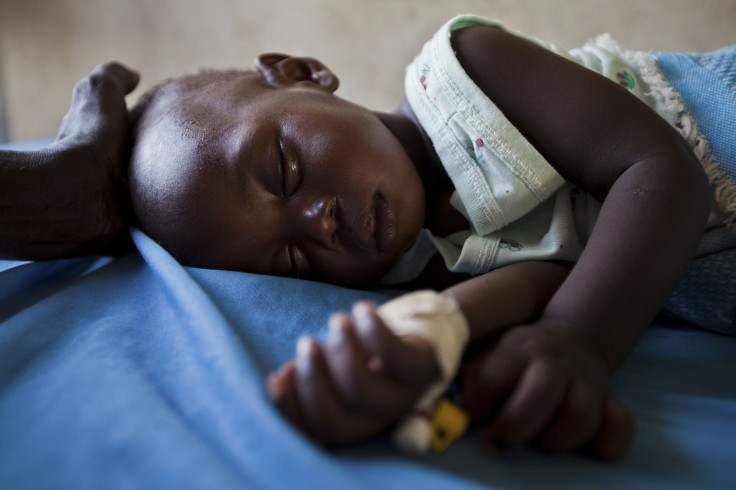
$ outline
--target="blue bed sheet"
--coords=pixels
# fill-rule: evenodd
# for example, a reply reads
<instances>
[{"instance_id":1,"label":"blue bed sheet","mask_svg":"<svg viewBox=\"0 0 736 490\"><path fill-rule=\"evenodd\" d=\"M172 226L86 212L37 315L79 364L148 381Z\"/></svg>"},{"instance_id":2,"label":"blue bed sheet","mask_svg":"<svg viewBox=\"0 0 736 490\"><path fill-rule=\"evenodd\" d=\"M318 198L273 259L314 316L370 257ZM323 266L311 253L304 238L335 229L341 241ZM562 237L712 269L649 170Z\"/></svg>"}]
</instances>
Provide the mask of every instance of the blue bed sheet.
<instances>
[{"instance_id":1,"label":"blue bed sheet","mask_svg":"<svg viewBox=\"0 0 736 490\"><path fill-rule=\"evenodd\" d=\"M736 339L661 320L654 324L614 378L614 389L638 419L639 434L629 454L617 463L601 463L573 455L550 456L519 448L493 460L483 455L472 432L444 453L419 458L398 454L384 438L332 453L316 447L289 426L268 401L263 387L266 374L292 356L297 337L306 333L322 338L328 314L366 296L381 302L388 296L304 281L240 273L184 268L141 232L133 232L138 251L117 259L91 257L36 263L0 263L0 276L0 489L86 488L225 489L254 488L384 489L557 488L736 488Z\"/></svg>"}]
</instances>

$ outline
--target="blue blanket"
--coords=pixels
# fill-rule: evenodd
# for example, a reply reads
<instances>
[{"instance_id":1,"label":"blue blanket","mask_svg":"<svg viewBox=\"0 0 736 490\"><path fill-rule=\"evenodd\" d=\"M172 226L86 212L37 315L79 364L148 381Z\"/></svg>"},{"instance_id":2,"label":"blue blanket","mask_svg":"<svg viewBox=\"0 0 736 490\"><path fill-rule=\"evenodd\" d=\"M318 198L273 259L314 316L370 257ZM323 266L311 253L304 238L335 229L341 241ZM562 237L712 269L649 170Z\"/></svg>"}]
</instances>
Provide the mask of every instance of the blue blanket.
<instances>
[{"instance_id":1,"label":"blue blanket","mask_svg":"<svg viewBox=\"0 0 736 490\"><path fill-rule=\"evenodd\" d=\"M291 356L297 339L303 332L322 338L328 314L366 296L381 302L388 295L362 292L311 282L239 273L183 268L144 234L133 232L138 251L114 260L92 257L37 263L0 263L0 347L0 489L85 488L228 489L239 488L419 488L430 489L503 488L732 488L736 479L736 339L664 321L654 324L614 378L614 389L639 420L639 435L629 454L620 463L604 464L573 455L551 456L520 448L493 460L483 456L472 432L444 453L417 459L397 453L384 438L330 453L314 446L288 425L266 399L264 376Z\"/></svg>"}]
</instances>

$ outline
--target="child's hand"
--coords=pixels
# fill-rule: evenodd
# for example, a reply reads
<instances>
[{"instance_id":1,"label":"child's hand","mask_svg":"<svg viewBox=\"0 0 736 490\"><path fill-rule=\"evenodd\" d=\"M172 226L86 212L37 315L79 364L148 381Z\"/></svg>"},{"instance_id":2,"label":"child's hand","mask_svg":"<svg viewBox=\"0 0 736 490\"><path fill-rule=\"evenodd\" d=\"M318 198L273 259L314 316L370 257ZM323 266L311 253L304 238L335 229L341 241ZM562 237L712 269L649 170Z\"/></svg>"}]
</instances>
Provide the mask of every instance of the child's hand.
<instances>
[{"instance_id":1,"label":"child's hand","mask_svg":"<svg viewBox=\"0 0 736 490\"><path fill-rule=\"evenodd\" d=\"M433 349L426 341L414 336L398 337L390 331L376 314L374 305L366 302L356 304L351 315L336 312L329 321L330 332L327 344L321 345L308 338L300 339L296 357L270 376L267 385L269 396L282 413L298 427L318 442L328 445L342 444L360 441L387 429L410 411L418 398L440 375Z\"/></svg>"},{"instance_id":2,"label":"child's hand","mask_svg":"<svg viewBox=\"0 0 736 490\"><path fill-rule=\"evenodd\" d=\"M528 443L545 451L562 452L583 448L599 459L614 459L621 456L630 444L634 430L633 419L625 407L609 393L609 370L600 354L593 349L584 338L548 320L540 320L536 324L516 327L505 333L489 351L466 365L461 373L461 389L463 402L473 417L490 421L481 434L490 452L497 452L511 446Z\"/></svg>"}]
</instances>

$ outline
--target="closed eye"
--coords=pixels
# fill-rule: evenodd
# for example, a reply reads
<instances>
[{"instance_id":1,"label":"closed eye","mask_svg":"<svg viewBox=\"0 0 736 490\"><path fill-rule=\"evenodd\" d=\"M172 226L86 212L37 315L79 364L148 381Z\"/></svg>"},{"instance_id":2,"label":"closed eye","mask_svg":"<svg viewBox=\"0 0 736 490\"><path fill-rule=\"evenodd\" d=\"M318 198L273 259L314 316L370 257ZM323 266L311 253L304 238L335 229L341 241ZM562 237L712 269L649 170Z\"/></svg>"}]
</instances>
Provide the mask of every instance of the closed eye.
<instances>
[{"instance_id":1,"label":"closed eye","mask_svg":"<svg viewBox=\"0 0 736 490\"><path fill-rule=\"evenodd\" d=\"M281 195L282 197L286 196L286 184L287 178L286 174L287 170L286 167L284 154L283 143L282 139L279 137L277 144L278 149L279 161L279 171L281 182Z\"/></svg>"},{"instance_id":2,"label":"closed eye","mask_svg":"<svg viewBox=\"0 0 736 490\"><path fill-rule=\"evenodd\" d=\"M285 145L282 136L278 140L279 164L279 168L281 180L281 194L283 198L291 195L296 191L300 184L301 180L301 168L296 154L289 145Z\"/></svg>"},{"instance_id":3,"label":"closed eye","mask_svg":"<svg viewBox=\"0 0 736 490\"><path fill-rule=\"evenodd\" d=\"M287 245L285 249L286 253L289 275L293 276L298 277L298 272L293 255L293 251L292 247Z\"/></svg>"},{"instance_id":4,"label":"closed eye","mask_svg":"<svg viewBox=\"0 0 736 490\"><path fill-rule=\"evenodd\" d=\"M309 262L300 249L292 245L287 245L286 249L289 272L293 277L299 278L309 271Z\"/></svg>"}]
</instances>

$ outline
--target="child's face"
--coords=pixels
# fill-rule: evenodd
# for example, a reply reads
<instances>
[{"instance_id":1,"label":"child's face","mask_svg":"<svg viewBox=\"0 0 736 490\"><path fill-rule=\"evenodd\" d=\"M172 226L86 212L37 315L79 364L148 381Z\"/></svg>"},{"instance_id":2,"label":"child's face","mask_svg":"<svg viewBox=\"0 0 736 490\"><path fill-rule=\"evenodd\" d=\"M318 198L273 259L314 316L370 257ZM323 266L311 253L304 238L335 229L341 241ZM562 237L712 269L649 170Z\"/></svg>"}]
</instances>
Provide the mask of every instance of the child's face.
<instances>
[{"instance_id":1,"label":"child's face","mask_svg":"<svg viewBox=\"0 0 736 490\"><path fill-rule=\"evenodd\" d=\"M158 185L167 186L166 206L176 208L177 219L166 220L164 236L174 237L176 253L185 262L196 266L319 279L351 286L376 280L390 268L418 235L424 220L424 193L419 176L402 145L374 114L307 83L277 88L255 78L216 82L191 95L169 94L174 111L168 113L169 120L146 129L147 137L165 147L171 167Z\"/></svg>"}]
</instances>

